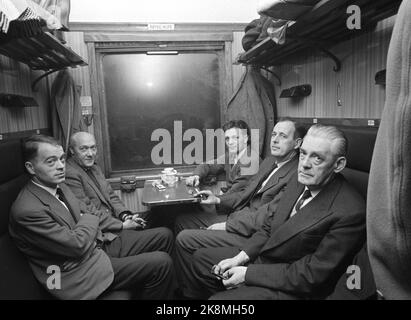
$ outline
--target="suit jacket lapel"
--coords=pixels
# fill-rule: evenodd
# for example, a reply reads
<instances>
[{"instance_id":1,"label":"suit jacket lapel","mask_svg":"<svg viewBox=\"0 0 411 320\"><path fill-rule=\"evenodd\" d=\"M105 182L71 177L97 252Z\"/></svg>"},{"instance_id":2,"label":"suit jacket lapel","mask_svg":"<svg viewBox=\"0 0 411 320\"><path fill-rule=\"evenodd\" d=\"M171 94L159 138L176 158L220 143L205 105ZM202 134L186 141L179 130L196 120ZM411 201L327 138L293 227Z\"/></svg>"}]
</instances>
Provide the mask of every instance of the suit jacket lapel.
<instances>
[{"instance_id":1,"label":"suit jacket lapel","mask_svg":"<svg viewBox=\"0 0 411 320\"><path fill-rule=\"evenodd\" d=\"M93 180L89 177L87 173L86 172L88 180L90 184L98 194L102 202L104 202L107 206L111 207L110 202L109 204L110 198L110 197L107 191L108 190L100 190L99 186L96 185ZM94 166L90 168L90 169L94 175L96 179L96 180L100 182L101 179L105 179L95 166Z\"/></svg>"},{"instance_id":2,"label":"suit jacket lapel","mask_svg":"<svg viewBox=\"0 0 411 320\"><path fill-rule=\"evenodd\" d=\"M290 181L288 188L288 192L286 191L279 203L275 214L272 223L272 233L276 231L280 226L284 224L288 217L294 205L298 198L304 190L304 186L297 181L298 175L294 174Z\"/></svg>"},{"instance_id":3,"label":"suit jacket lapel","mask_svg":"<svg viewBox=\"0 0 411 320\"><path fill-rule=\"evenodd\" d=\"M99 197L100 201L104 202L107 206L110 206L106 197L100 190L98 186L96 186L93 180L88 176L87 172L85 172L83 168L78 165L74 160L70 159L69 160L71 165L84 177L87 182Z\"/></svg>"},{"instance_id":4,"label":"suit jacket lapel","mask_svg":"<svg viewBox=\"0 0 411 320\"><path fill-rule=\"evenodd\" d=\"M277 185L280 179L281 179L288 174L290 170L292 170L296 168L297 157L293 157L290 161L283 165L270 179L261 191L260 193L263 193L272 187Z\"/></svg>"},{"instance_id":5,"label":"suit jacket lapel","mask_svg":"<svg viewBox=\"0 0 411 320\"><path fill-rule=\"evenodd\" d=\"M258 177L254 180L252 185L250 185L250 189L248 190L252 190L246 198L247 201L244 203L248 203L249 200L256 194L260 187L262 183L268 176L272 171L274 169L275 163L275 159L272 157L270 157L268 162L266 166L262 171L257 173ZM261 171L261 166L260 169Z\"/></svg>"},{"instance_id":6,"label":"suit jacket lapel","mask_svg":"<svg viewBox=\"0 0 411 320\"><path fill-rule=\"evenodd\" d=\"M79 200L73 196L72 192L68 190L70 189L64 184L61 184L60 187L68 203L67 204L69 208L71 213L73 214L76 221L76 222L79 221L80 217L80 211Z\"/></svg>"},{"instance_id":7,"label":"suit jacket lapel","mask_svg":"<svg viewBox=\"0 0 411 320\"><path fill-rule=\"evenodd\" d=\"M312 226L332 213L329 209L340 188L342 183L341 179L336 178L311 201L305 206L295 215L289 219L288 218L294 205L304 188L300 183L298 187L298 192L292 192L292 187L289 193L287 194L294 193L294 195L287 198L287 203L277 209L278 215L274 216L273 226L271 237L262 250L268 250L278 246L304 230Z\"/></svg>"},{"instance_id":8,"label":"suit jacket lapel","mask_svg":"<svg viewBox=\"0 0 411 320\"><path fill-rule=\"evenodd\" d=\"M47 191L41 188L36 185L31 181L30 181L27 187L44 205L50 208L50 212L54 215L57 220L67 225L71 228L76 224L76 222L71 214L64 205L59 202L57 198L56 198Z\"/></svg>"}]
</instances>

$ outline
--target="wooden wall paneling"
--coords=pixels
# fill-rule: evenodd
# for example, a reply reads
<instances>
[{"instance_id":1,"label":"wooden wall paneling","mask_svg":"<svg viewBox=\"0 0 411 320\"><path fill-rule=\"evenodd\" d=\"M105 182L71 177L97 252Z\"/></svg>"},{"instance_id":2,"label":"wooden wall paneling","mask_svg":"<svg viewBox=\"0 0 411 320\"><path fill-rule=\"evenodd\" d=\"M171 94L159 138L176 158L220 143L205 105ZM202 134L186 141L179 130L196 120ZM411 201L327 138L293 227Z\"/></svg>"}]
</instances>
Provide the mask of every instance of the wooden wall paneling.
<instances>
[{"instance_id":1,"label":"wooden wall paneling","mask_svg":"<svg viewBox=\"0 0 411 320\"><path fill-rule=\"evenodd\" d=\"M74 51L84 58L87 63L89 61L88 54L88 49L86 44L84 41L84 32L65 32L65 38L68 44L72 49ZM85 96L91 96L90 81L90 75L89 66L80 67L69 69L73 77L74 81L78 84L82 86L81 94Z\"/></svg>"},{"instance_id":2,"label":"wooden wall paneling","mask_svg":"<svg viewBox=\"0 0 411 320\"><path fill-rule=\"evenodd\" d=\"M42 75L42 71L33 71L26 65L4 56L0 55L0 93L7 93L33 97L37 102L40 107L11 108L0 106L0 133L5 133L25 131L50 127L48 114L49 106L48 84L47 79L42 79L37 85L37 89L34 93L31 89L31 84L38 76Z\"/></svg>"},{"instance_id":3,"label":"wooden wall paneling","mask_svg":"<svg viewBox=\"0 0 411 320\"><path fill-rule=\"evenodd\" d=\"M147 211L150 209L148 207L143 205L142 202L142 196L143 188L138 188L134 192L126 193L128 192L123 192L119 190L115 190L115 193L120 197L123 202L125 206L133 212L142 212Z\"/></svg>"},{"instance_id":4,"label":"wooden wall paneling","mask_svg":"<svg viewBox=\"0 0 411 320\"><path fill-rule=\"evenodd\" d=\"M277 93L279 115L295 117L364 118L380 118L385 100L385 87L375 84L375 73L386 68L386 59L395 17L391 17L378 23L376 29L359 37L341 43L330 48L331 52L341 59L342 67L338 73L333 71L334 62L323 53L301 54L290 57L285 64L272 69L280 74L283 86L275 86ZM310 96L302 99L279 98L281 90L301 84L312 84L312 92ZM339 97L343 106L338 106L337 101Z\"/></svg>"}]
</instances>

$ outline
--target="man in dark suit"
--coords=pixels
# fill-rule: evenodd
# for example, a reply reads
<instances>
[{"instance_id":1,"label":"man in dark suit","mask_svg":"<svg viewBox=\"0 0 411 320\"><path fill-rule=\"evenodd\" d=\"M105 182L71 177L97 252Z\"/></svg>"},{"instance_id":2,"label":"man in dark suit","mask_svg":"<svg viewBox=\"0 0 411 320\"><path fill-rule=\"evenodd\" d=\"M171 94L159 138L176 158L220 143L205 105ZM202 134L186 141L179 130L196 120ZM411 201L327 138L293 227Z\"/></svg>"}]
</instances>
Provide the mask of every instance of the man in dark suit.
<instances>
[{"instance_id":1,"label":"man in dark suit","mask_svg":"<svg viewBox=\"0 0 411 320\"><path fill-rule=\"evenodd\" d=\"M305 129L293 121L286 119L281 119L276 125L272 132L271 143L271 156L267 157L261 164L257 173L250 180L245 190L227 193L222 195L214 195L211 191L205 190L199 193L205 195L208 199L200 201L203 206L216 205L216 212L214 215L209 213L182 215L176 219L175 228L177 232L187 229L197 229L204 226L210 230L224 230L245 236L249 236L261 225L270 202L272 207L277 203L290 177L296 169L298 160L297 155L302 139L305 134Z\"/></svg>"},{"instance_id":2,"label":"man in dark suit","mask_svg":"<svg viewBox=\"0 0 411 320\"><path fill-rule=\"evenodd\" d=\"M96 163L97 151L96 142L94 136L87 132L76 132L70 138L70 143L69 150L70 156L67 161L66 172L66 178L65 182L70 188L77 198L84 202L86 205L93 206L98 210L103 210L122 221L131 220L135 222L137 228L141 229L146 226L146 222L138 213L133 213L125 207L123 203L113 190L103 174L101 169Z\"/></svg>"},{"instance_id":3,"label":"man in dark suit","mask_svg":"<svg viewBox=\"0 0 411 320\"><path fill-rule=\"evenodd\" d=\"M261 160L257 152L251 148L250 141L250 130L247 124L241 120L234 120L227 122L223 127L226 147L226 154L209 162L199 165L194 171L194 175L187 178L185 184L196 187L208 177L217 175L224 172L226 173L226 187L221 188L220 194L229 195L236 192L240 192L244 190L253 176L258 172ZM182 208L178 213L174 222L175 235L184 229L194 229L202 227L207 227L216 222L220 222L225 220L225 216L218 215L214 205L207 205L205 206L196 204L197 205Z\"/></svg>"},{"instance_id":4,"label":"man in dark suit","mask_svg":"<svg viewBox=\"0 0 411 320\"><path fill-rule=\"evenodd\" d=\"M193 256L192 267L193 278L188 281L191 285L187 292L189 297L198 298L206 298L212 295L212 299L293 299L324 298L332 292L337 282L365 241L365 204L363 199L346 181L340 173L346 165L346 139L342 133L334 127L314 125L309 130L301 146L297 176L289 184L277 207L275 214L271 217L267 216L263 226L242 247L225 247L197 250ZM223 281L216 278L222 277Z\"/></svg>"},{"instance_id":5,"label":"man in dark suit","mask_svg":"<svg viewBox=\"0 0 411 320\"><path fill-rule=\"evenodd\" d=\"M211 176L216 176L225 172L226 176L226 187L223 189L224 193L229 193L244 190L247 185L249 180L258 170L258 166L261 160L257 152L249 147L251 136L249 127L243 120L231 120L223 125L224 136L227 151L225 155L205 163L198 165L195 169L192 176L186 178L186 185L197 187L203 181ZM248 171L242 173L242 168L248 168Z\"/></svg>"},{"instance_id":6,"label":"man in dark suit","mask_svg":"<svg viewBox=\"0 0 411 320\"><path fill-rule=\"evenodd\" d=\"M25 165L32 178L19 194L11 209L9 232L17 246L27 258L33 272L40 284L58 299L93 299L112 290L125 289L132 291L140 290L141 299L163 299L170 298L174 290L173 268L171 259L168 254L172 250L173 234L167 229L161 228L138 232L130 230L136 226L132 219L122 222L103 211L99 211L79 201L65 184L65 154L62 147L53 138L41 135L37 135L26 140L24 147ZM58 286L50 286L49 266L60 272L53 277L59 277Z\"/></svg>"},{"instance_id":7,"label":"man in dark suit","mask_svg":"<svg viewBox=\"0 0 411 320\"><path fill-rule=\"evenodd\" d=\"M263 161L257 174L253 177L245 190L241 192L234 192L220 196L215 196L209 191L201 191L209 197L202 203L217 204L217 209L223 214L229 214L225 222L217 223L209 226L207 230L191 229L185 229L178 233L176 240L176 261L178 272L184 275L191 273L190 262L195 250L205 247L240 246L256 231L262 226L266 215L273 214L278 203L291 177L296 172L298 161L298 151L306 130L293 121L286 119L281 119L275 126L272 132L271 143L271 149L272 155ZM187 221L196 219L196 215L186 216L185 225L179 220L182 226L191 225ZM181 283L184 292L185 283ZM186 278L183 275L180 279Z\"/></svg>"}]
</instances>

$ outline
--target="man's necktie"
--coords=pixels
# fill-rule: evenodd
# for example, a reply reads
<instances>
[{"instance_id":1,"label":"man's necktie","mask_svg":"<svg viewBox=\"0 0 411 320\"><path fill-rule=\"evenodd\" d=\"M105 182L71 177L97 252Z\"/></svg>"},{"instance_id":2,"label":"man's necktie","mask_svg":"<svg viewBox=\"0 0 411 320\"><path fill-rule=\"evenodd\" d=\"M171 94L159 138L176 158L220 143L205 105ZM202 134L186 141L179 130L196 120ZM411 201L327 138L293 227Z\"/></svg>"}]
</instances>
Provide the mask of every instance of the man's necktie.
<instances>
[{"instance_id":1,"label":"man's necktie","mask_svg":"<svg viewBox=\"0 0 411 320\"><path fill-rule=\"evenodd\" d=\"M57 188L56 193L57 198L67 206L67 202L65 197L61 189L59 188Z\"/></svg>"},{"instance_id":2,"label":"man's necktie","mask_svg":"<svg viewBox=\"0 0 411 320\"><path fill-rule=\"evenodd\" d=\"M77 221L77 220L75 216L71 211L70 207L67 200L66 199L61 189L62 188L57 188L56 193L57 198L62 202L64 203L68 211L69 211L73 218L76 223Z\"/></svg>"},{"instance_id":3,"label":"man's necktie","mask_svg":"<svg viewBox=\"0 0 411 320\"><path fill-rule=\"evenodd\" d=\"M295 207L295 211L298 212L301 208L301 207L305 201L306 200L311 197L312 197L310 190L306 189L303 194L302 196L296 204Z\"/></svg>"}]
</instances>

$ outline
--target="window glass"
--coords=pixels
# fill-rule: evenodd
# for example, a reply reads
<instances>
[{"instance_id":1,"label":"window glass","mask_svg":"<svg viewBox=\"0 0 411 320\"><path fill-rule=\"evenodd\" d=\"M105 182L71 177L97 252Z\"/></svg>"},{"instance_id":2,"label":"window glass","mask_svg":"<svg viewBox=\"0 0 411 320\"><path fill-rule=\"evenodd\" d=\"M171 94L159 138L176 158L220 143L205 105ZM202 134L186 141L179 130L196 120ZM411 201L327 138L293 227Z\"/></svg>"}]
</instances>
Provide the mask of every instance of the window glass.
<instances>
[{"instance_id":1,"label":"window glass","mask_svg":"<svg viewBox=\"0 0 411 320\"><path fill-rule=\"evenodd\" d=\"M174 128L184 133L188 128L193 128L203 131L220 127L220 97L219 60L216 51L202 52L181 52L175 55L148 55L144 52L105 54L102 61L104 80L108 129L111 158L111 171L153 168L157 166L152 159L152 150L160 141L151 141L151 135L157 129L162 128L168 130L173 142L170 146L172 158L170 163L174 166L192 164L183 162L177 164L174 158L174 135L178 136L180 132L174 132ZM182 142L183 150L190 142ZM170 164L164 163L163 167Z\"/></svg>"}]
</instances>

